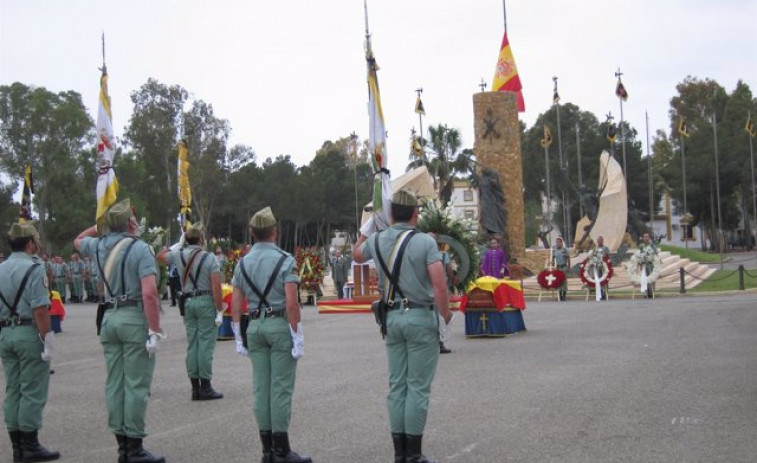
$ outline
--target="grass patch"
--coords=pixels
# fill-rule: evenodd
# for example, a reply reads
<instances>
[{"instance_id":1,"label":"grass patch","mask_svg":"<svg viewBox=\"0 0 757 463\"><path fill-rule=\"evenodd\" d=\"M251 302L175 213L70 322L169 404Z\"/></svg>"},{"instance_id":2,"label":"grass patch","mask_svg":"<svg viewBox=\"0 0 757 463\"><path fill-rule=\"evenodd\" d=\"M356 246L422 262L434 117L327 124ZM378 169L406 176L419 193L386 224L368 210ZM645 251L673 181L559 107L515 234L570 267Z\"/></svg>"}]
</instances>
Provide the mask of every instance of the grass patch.
<instances>
[{"instance_id":1,"label":"grass patch","mask_svg":"<svg viewBox=\"0 0 757 463\"><path fill-rule=\"evenodd\" d=\"M720 255L717 253L709 253L696 249L688 248L688 258L693 261L703 263L715 263L720 262ZM683 258L686 258L687 252L685 248L663 244L660 246L661 250L669 252L672 254L677 255Z\"/></svg>"},{"instance_id":2,"label":"grass patch","mask_svg":"<svg viewBox=\"0 0 757 463\"><path fill-rule=\"evenodd\" d=\"M689 291L695 292L718 291L739 290L739 274L738 270L717 270L707 279ZM753 271L747 271L744 275L744 284L746 289L757 288L757 272Z\"/></svg>"}]
</instances>

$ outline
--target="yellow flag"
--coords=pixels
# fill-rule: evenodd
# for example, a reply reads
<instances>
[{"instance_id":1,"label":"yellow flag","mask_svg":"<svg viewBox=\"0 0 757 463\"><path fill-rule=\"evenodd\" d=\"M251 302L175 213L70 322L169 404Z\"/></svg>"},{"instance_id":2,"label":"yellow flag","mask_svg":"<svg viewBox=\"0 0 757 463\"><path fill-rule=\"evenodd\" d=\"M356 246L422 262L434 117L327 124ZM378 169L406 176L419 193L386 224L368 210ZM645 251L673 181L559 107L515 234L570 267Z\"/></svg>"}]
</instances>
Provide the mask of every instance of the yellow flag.
<instances>
[{"instance_id":1,"label":"yellow flag","mask_svg":"<svg viewBox=\"0 0 757 463\"><path fill-rule=\"evenodd\" d=\"M545 124L544 129L544 137L540 142L542 147L547 148L551 145L552 141L552 137L549 128Z\"/></svg>"},{"instance_id":2,"label":"yellow flag","mask_svg":"<svg viewBox=\"0 0 757 463\"><path fill-rule=\"evenodd\" d=\"M177 169L178 195L180 203L180 210L182 225L185 229L191 225L191 190L188 173L189 165L187 144L183 139L178 146L178 165Z\"/></svg>"},{"instance_id":3,"label":"yellow flag","mask_svg":"<svg viewBox=\"0 0 757 463\"><path fill-rule=\"evenodd\" d=\"M100 90L98 106L97 129L97 156L98 176L96 190L97 207L96 218L97 225L102 225L106 211L112 204L116 202L119 185L113 167L113 162L115 150L115 137L113 132L110 99L108 92L108 74L105 66L103 66L100 82Z\"/></svg>"}]
</instances>

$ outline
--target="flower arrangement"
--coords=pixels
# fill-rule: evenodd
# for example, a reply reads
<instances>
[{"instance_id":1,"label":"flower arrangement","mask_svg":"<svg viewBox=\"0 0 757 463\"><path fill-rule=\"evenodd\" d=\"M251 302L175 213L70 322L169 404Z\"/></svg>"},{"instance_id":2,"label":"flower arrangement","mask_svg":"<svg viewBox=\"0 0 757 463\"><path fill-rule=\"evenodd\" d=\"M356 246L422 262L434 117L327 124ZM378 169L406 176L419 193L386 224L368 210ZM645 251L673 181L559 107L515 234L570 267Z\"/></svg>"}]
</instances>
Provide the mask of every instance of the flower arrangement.
<instances>
[{"instance_id":1,"label":"flower arrangement","mask_svg":"<svg viewBox=\"0 0 757 463\"><path fill-rule=\"evenodd\" d=\"M627 263L624 263L624 266L627 271L632 282L637 284L641 284L642 276L641 268L650 263L652 267L651 271L647 276L647 283L650 284L654 283L660 276L662 269L662 261L656 253L645 250L636 250Z\"/></svg>"},{"instance_id":2,"label":"flower arrangement","mask_svg":"<svg viewBox=\"0 0 757 463\"><path fill-rule=\"evenodd\" d=\"M477 224L473 219L458 218L453 215L454 206L451 201L446 207L442 207L438 201L432 200L424 204L419 213L417 229L426 233L436 233L439 242L449 245L449 253L453 263L453 268L457 273L458 284L454 287L464 292L468 285L476 279L480 263L480 258L477 245Z\"/></svg>"},{"instance_id":3,"label":"flower arrangement","mask_svg":"<svg viewBox=\"0 0 757 463\"><path fill-rule=\"evenodd\" d=\"M149 245L154 255L155 255L162 249L165 244L166 230L161 227L150 227L148 226L146 217L142 217L140 223L140 227L142 231L140 238ZM165 290L168 280L168 266L159 263L156 258L156 266L158 270L158 294L163 294Z\"/></svg>"},{"instance_id":4,"label":"flower arrangement","mask_svg":"<svg viewBox=\"0 0 757 463\"><path fill-rule=\"evenodd\" d=\"M239 261L244 254L238 249L228 251L227 258L224 264L224 268L222 270L225 276L225 280L227 283L231 283L233 277L234 271Z\"/></svg>"},{"instance_id":5,"label":"flower arrangement","mask_svg":"<svg viewBox=\"0 0 757 463\"><path fill-rule=\"evenodd\" d=\"M593 287L596 283L595 274L595 270L598 277L600 286L606 286L609 282L614 274L614 269L609 257L595 251L596 250L591 250L582 264L580 268L580 278L584 285Z\"/></svg>"},{"instance_id":6,"label":"flower arrangement","mask_svg":"<svg viewBox=\"0 0 757 463\"><path fill-rule=\"evenodd\" d=\"M295 256L299 273L301 287L307 290L317 290L323 280L324 269L320 254L312 247L310 248L298 248Z\"/></svg>"},{"instance_id":7,"label":"flower arrangement","mask_svg":"<svg viewBox=\"0 0 757 463\"><path fill-rule=\"evenodd\" d=\"M566 278L565 273L560 270L556 269L546 269L537 274L537 280L541 288L548 290L556 290L562 285Z\"/></svg>"}]
</instances>

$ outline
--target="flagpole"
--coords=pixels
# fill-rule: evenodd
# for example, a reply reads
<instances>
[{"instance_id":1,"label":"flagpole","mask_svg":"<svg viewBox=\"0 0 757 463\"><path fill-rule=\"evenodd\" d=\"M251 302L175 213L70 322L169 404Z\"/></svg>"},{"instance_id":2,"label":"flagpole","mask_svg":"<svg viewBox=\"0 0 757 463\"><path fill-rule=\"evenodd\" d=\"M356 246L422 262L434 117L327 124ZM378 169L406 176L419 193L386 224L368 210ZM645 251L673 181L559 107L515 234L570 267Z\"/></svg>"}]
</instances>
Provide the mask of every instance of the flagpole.
<instances>
[{"instance_id":1,"label":"flagpole","mask_svg":"<svg viewBox=\"0 0 757 463\"><path fill-rule=\"evenodd\" d=\"M356 236L360 237L359 236L360 232L360 224L359 207L358 198L357 175L357 141L358 137L354 130L350 135L350 146L351 156L353 161L354 179L355 204L356 222Z\"/></svg>"},{"instance_id":2,"label":"flagpole","mask_svg":"<svg viewBox=\"0 0 757 463\"><path fill-rule=\"evenodd\" d=\"M681 149L682 163L682 176L683 198L683 206L684 218L686 221L687 231L690 224L688 219L687 198L686 175L686 167L685 150L684 135L679 132L679 137ZM688 238L689 232L688 230L684 236L685 248L685 257L689 258L688 257Z\"/></svg>"},{"instance_id":3,"label":"flagpole","mask_svg":"<svg viewBox=\"0 0 757 463\"><path fill-rule=\"evenodd\" d=\"M648 188L649 188L649 216L650 228L654 233L654 228L653 224L654 220L653 189L652 170L652 164L650 147L649 128L649 121L648 112L645 110L646 126L647 152Z\"/></svg>"},{"instance_id":4,"label":"flagpole","mask_svg":"<svg viewBox=\"0 0 757 463\"><path fill-rule=\"evenodd\" d=\"M561 136L560 107L559 100L558 98L554 103L556 110L557 125L558 145L559 163L561 171L565 171L567 177L567 171L564 166ZM561 187L563 223L563 229L565 232L565 243L566 247L570 247L570 239L569 218L566 211L567 204L564 190ZM557 92L557 85L558 77L553 75L554 88L555 94L559 95Z\"/></svg>"},{"instance_id":5,"label":"flagpole","mask_svg":"<svg viewBox=\"0 0 757 463\"><path fill-rule=\"evenodd\" d=\"M750 155L751 177L752 192L753 212L753 216L756 223L757 221L757 191L755 188L754 156L753 151L753 140L752 142L753 135L751 130L748 134L749 142ZM751 109L748 113L748 120L751 121ZM750 230L750 239L751 239L754 231ZM751 227L754 228L754 225Z\"/></svg>"},{"instance_id":6,"label":"flagpole","mask_svg":"<svg viewBox=\"0 0 757 463\"><path fill-rule=\"evenodd\" d=\"M718 239L719 241L718 246L720 250L720 269L723 270L724 266L724 242L722 234L722 218L720 200L719 168L719 161L717 137L717 127L716 112L713 107L712 121L713 125L714 155L715 159L716 200L717 202L718 226Z\"/></svg>"},{"instance_id":7,"label":"flagpole","mask_svg":"<svg viewBox=\"0 0 757 463\"><path fill-rule=\"evenodd\" d=\"M423 138L422 121L423 111L418 111L419 119L420 135L420 139L421 147L424 147ZM414 91L417 93L418 100L420 101L420 96L423 92L423 88L420 87Z\"/></svg>"},{"instance_id":8,"label":"flagpole","mask_svg":"<svg viewBox=\"0 0 757 463\"><path fill-rule=\"evenodd\" d=\"M622 152L623 162L623 171L626 182L626 186L628 183L627 177L628 177L626 161L625 136L624 133L624 123L623 102L623 98L619 97L620 107L620 118L621 116L620 125L620 132ZM618 71L614 74L619 80L623 74L618 67Z\"/></svg>"},{"instance_id":9,"label":"flagpole","mask_svg":"<svg viewBox=\"0 0 757 463\"><path fill-rule=\"evenodd\" d=\"M507 31L507 21L506 8L506 4L505 0L503 0L503 12L504 28L505 34Z\"/></svg>"},{"instance_id":10,"label":"flagpole","mask_svg":"<svg viewBox=\"0 0 757 463\"><path fill-rule=\"evenodd\" d=\"M578 180L579 188L583 187L582 176L581 154L580 133L580 123L576 120L576 140L577 156ZM583 204L579 200L580 216L583 217L585 212L583 208Z\"/></svg>"},{"instance_id":11,"label":"flagpole","mask_svg":"<svg viewBox=\"0 0 757 463\"><path fill-rule=\"evenodd\" d=\"M545 151L546 180L547 205L547 211L548 221L551 226L552 221L551 202L550 174L549 163L549 149L548 144L545 143L544 149Z\"/></svg>"}]
</instances>

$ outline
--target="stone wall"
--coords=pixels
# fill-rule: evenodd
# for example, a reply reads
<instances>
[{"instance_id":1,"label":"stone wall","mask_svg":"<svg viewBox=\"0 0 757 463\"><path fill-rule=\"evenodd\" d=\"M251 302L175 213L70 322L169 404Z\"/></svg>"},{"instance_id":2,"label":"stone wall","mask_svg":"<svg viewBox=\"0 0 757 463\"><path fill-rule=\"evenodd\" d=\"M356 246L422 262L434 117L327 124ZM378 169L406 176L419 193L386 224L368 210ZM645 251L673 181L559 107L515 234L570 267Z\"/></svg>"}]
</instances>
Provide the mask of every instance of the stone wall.
<instances>
[{"instance_id":1,"label":"stone wall","mask_svg":"<svg viewBox=\"0 0 757 463\"><path fill-rule=\"evenodd\" d=\"M480 92L473 95L475 140L474 151L479 162L497 172L501 181L505 198L505 208L507 215L507 242L505 246L513 257L523 258L525 251L525 224L521 145L516 94L511 92Z\"/></svg>"}]
</instances>

